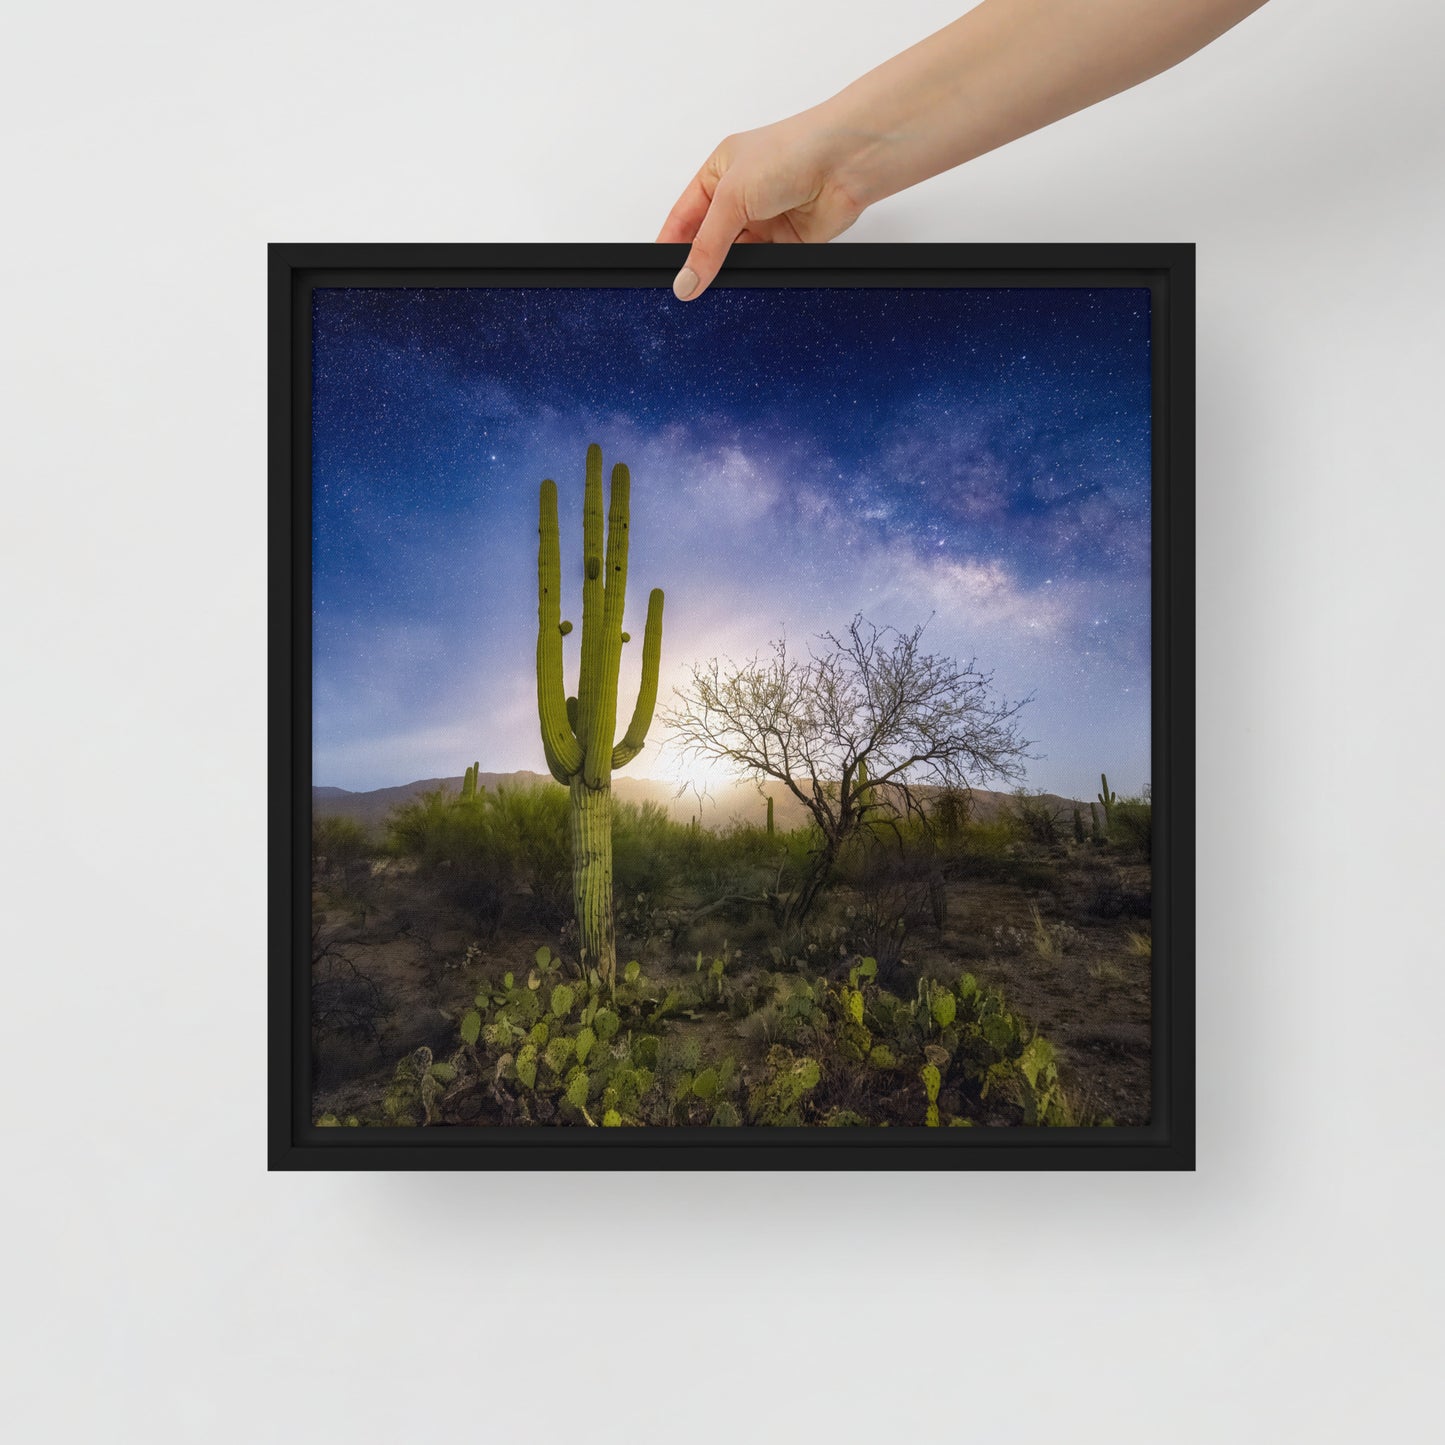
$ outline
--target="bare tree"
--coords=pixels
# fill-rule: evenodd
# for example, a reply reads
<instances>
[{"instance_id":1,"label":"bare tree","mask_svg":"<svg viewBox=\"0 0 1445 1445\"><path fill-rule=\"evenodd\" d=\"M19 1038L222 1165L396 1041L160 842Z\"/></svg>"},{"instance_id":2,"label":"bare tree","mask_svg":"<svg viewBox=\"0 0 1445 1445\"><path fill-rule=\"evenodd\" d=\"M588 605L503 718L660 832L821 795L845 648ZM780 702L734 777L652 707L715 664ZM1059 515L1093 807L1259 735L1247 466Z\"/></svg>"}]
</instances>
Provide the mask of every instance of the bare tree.
<instances>
[{"instance_id":1,"label":"bare tree","mask_svg":"<svg viewBox=\"0 0 1445 1445\"><path fill-rule=\"evenodd\" d=\"M773 643L769 653L742 664L716 659L692 666L687 685L675 690L676 703L663 715L675 746L686 756L730 763L741 776L779 781L807 808L821 836L809 869L781 911L784 926L796 927L806 916L826 882L841 848L869 819L922 812L916 789L924 785L958 790L993 779L1020 779L1029 744L1018 735L1017 715L1028 699L1010 703L995 697L990 673L923 650L924 623L907 632L875 626L858 614L842 634L824 633L803 657L792 652L784 639Z\"/></svg>"}]
</instances>

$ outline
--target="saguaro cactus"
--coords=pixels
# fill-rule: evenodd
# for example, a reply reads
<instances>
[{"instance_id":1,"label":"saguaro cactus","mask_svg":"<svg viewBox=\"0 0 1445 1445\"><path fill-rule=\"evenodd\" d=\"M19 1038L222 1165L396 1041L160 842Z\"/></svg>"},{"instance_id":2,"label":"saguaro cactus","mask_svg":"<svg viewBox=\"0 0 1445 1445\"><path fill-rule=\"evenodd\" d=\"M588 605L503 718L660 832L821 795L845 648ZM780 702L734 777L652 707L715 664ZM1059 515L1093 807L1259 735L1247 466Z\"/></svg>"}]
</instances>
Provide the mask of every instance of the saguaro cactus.
<instances>
[{"instance_id":1,"label":"saguaro cactus","mask_svg":"<svg viewBox=\"0 0 1445 1445\"><path fill-rule=\"evenodd\" d=\"M766 831L769 836L773 836L775 832L774 815L774 800L772 795L766 795Z\"/></svg>"},{"instance_id":2,"label":"saguaro cactus","mask_svg":"<svg viewBox=\"0 0 1445 1445\"><path fill-rule=\"evenodd\" d=\"M876 806L875 789L870 785L868 768L865 759L859 759L857 767L857 779L859 787L857 798L860 813L864 813L874 810Z\"/></svg>"},{"instance_id":3,"label":"saguaro cactus","mask_svg":"<svg viewBox=\"0 0 1445 1445\"><path fill-rule=\"evenodd\" d=\"M1106 774L1101 773L1101 791L1098 795L1098 799L1103 808L1106 827L1111 823L1113 806L1118 802L1117 795L1109 789Z\"/></svg>"},{"instance_id":4,"label":"saguaro cactus","mask_svg":"<svg viewBox=\"0 0 1445 1445\"><path fill-rule=\"evenodd\" d=\"M478 788L479 768L479 762L475 762L467 768L462 787L461 798L463 802L475 801L481 794Z\"/></svg>"},{"instance_id":5,"label":"saguaro cactus","mask_svg":"<svg viewBox=\"0 0 1445 1445\"><path fill-rule=\"evenodd\" d=\"M583 604L580 671L577 694L567 697L563 677L563 639L573 627L561 618L560 551L556 483L545 479L540 490L537 673L540 731L549 771L570 790L573 900L580 936L588 963L612 983L616 965L612 894L611 773L634 758L643 747L657 698L664 593L656 588L650 593L644 634L641 685L632 718L620 742L614 742L621 648L631 638L622 629L628 564L630 476L626 465L614 465L604 538L601 448L594 443L587 449L583 515Z\"/></svg>"}]
</instances>

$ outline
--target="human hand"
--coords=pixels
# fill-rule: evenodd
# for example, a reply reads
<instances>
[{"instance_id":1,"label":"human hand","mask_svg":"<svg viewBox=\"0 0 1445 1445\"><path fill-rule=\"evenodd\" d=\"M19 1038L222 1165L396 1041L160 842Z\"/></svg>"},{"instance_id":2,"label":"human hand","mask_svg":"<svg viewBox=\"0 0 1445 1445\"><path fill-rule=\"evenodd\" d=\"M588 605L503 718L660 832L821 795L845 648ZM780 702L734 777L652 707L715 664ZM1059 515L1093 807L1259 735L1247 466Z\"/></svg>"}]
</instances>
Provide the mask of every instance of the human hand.
<instances>
[{"instance_id":1,"label":"human hand","mask_svg":"<svg viewBox=\"0 0 1445 1445\"><path fill-rule=\"evenodd\" d=\"M679 198L657 240L692 244L673 287L680 300L696 299L708 288L734 241L823 242L845 231L867 206L1147 79L1195 52L1262 4L1264 0L1185 0L1164 6L1150 0L983 0L961 18L871 71L822 104L771 126L729 137L719 145Z\"/></svg>"},{"instance_id":2,"label":"human hand","mask_svg":"<svg viewBox=\"0 0 1445 1445\"><path fill-rule=\"evenodd\" d=\"M726 138L709 157L674 206L657 238L660 243L692 243L689 255L674 283L674 293L682 300L696 299L710 286L734 242L825 242L845 231L865 208L859 189L848 182L848 164L867 141L834 123L821 108L767 126Z\"/></svg>"}]
</instances>

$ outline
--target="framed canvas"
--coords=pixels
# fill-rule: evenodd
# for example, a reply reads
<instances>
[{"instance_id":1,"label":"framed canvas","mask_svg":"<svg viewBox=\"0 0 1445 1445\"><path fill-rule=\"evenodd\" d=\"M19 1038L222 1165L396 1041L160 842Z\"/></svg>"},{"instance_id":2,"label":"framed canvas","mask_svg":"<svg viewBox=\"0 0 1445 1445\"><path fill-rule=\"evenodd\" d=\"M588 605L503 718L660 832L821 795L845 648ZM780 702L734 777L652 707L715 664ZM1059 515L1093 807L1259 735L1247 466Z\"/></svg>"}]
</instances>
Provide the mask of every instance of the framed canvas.
<instances>
[{"instance_id":1,"label":"framed canvas","mask_svg":"<svg viewBox=\"0 0 1445 1445\"><path fill-rule=\"evenodd\" d=\"M1194 1156L1193 767L1193 248L1189 246L874 245L738 246L709 294L680 304L669 288L685 252L674 246L323 245L270 247L271 752L270 1163L272 1168L1193 1168Z\"/></svg>"}]
</instances>

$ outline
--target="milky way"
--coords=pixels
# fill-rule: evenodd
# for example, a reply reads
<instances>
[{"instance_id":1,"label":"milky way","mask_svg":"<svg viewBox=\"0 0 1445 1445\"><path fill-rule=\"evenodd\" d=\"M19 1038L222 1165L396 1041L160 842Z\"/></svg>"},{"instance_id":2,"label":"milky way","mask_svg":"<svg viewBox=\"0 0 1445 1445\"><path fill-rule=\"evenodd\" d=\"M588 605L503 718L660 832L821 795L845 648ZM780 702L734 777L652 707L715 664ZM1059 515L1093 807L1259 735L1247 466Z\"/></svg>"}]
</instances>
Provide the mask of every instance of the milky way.
<instances>
[{"instance_id":1,"label":"milky way","mask_svg":"<svg viewBox=\"0 0 1445 1445\"><path fill-rule=\"evenodd\" d=\"M650 586L667 591L663 696L694 659L750 655L781 634L802 642L858 613L900 628L928 620L931 648L978 660L1008 697L1032 695L1023 730L1036 742L1029 784L1087 797L1100 769L1135 790L1149 778L1149 544L1150 400L1147 292L1135 289L786 289L735 287L682 306L664 289L354 289L317 291L314 316L315 781L360 789L459 772L476 757L491 771L544 767L532 712L537 484L547 475L560 483L565 586L580 569L581 470L588 441L630 466L633 479L631 618L639 621ZM668 774L665 739L654 735L633 773Z\"/></svg>"}]
</instances>

